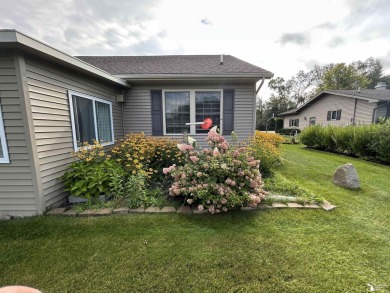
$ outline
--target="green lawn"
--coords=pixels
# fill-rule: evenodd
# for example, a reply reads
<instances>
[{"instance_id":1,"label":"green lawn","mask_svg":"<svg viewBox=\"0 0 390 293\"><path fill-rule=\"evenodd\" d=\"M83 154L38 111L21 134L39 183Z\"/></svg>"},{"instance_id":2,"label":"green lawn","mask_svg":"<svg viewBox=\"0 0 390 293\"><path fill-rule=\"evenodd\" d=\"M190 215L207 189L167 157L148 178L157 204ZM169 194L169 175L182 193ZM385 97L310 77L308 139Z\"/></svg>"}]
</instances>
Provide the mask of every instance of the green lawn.
<instances>
[{"instance_id":1,"label":"green lawn","mask_svg":"<svg viewBox=\"0 0 390 293\"><path fill-rule=\"evenodd\" d=\"M310 150L294 145L285 145L284 150L284 166L278 170L282 175L337 205L337 209L329 212L321 210L271 210L255 212L236 212L214 215L120 215L104 218L88 218L40 217L0 222L0 285L21 284L37 287L45 292L130 292L135 291L208 292L367 292L367 283L390 285L390 167L347 157ZM360 176L362 189L358 191L350 191L334 186L331 182L332 174L337 166L351 161L356 167Z\"/></svg>"}]
</instances>

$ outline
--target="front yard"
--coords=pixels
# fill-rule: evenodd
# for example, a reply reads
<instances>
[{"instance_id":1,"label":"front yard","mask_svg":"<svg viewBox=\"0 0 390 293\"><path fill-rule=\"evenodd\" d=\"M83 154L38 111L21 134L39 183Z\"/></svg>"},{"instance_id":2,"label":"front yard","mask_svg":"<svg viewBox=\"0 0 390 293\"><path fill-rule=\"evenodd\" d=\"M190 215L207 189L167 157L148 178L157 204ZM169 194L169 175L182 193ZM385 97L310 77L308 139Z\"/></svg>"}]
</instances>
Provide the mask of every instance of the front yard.
<instances>
[{"instance_id":1,"label":"front yard","mask_svg":"<svg viewBox=\"0 0 390 293\"><path fill-rule=\"evenodd\" d=\"M0 285L21 284L38 288L45 292L121 292L146 291L197 292L367 292L367 283L390 285L390 200L389 167L352 158L310 150L297 145L284 145L283 164L278 171L285 177L336 205L336 209L329 212L322 210L276 209L253 212L233 212L214 215L119 215L103 218L72 218L43 216L32 218L0 222ZM334 186L331 181L335 167L348 162L353 163L359 173L362 189L357 191L351 191Z\"/></svg>"}]
</instances>

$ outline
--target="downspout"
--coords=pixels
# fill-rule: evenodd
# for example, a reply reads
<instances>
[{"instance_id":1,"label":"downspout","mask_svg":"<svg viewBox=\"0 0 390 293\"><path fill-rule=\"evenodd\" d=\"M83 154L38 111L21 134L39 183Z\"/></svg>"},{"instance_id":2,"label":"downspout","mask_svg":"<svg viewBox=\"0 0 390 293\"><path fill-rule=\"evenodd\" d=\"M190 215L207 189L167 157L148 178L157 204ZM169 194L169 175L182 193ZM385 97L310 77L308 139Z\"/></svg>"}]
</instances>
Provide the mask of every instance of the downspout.
<instances>
[{"instance_id":1,"label":"downspout","mask_svg":"<svg viewBox=\"0 0 390 293\"><path fill-rule=\"evenodd\" d=\"M254 106L253 119L253 133L255 133L256 127L256 108L257 96L263 84L264 84L265 78L263 77L261 82L257 88L256 90L256 84L254 84L255 95L254 98Z\"/></svg>"},{"instance_id":2,"label":"downspout","mask_svg":"<svg viewBox=\"0 0 390 293\"><path fill-rule=\"evenodd\" d=\"M353 118L352 124L355 125L356 125L355 119L356 115L357 103L357 98L355 98L354 109L353 116L352 120Z\"/></svg>"},{"instance_id":3,"label":"downspout","mask_svg":"<svg viewBox=\"0 0 390 293\"><path fill-rule=\"evenodd\" d=\"M121 103L122 117L122 126L123 134L123 138L125 138L125 130L124 126L125 128L124 124L125 125L124 110L124 103L125 102Z\"/></svg>"},{"instance_id":4,"label":"downspout","mask_svg":"<svg viewBox=\"0 0 390 293\"><path fill-rule=\"evenodd\" d=\"M264 83L265 79L264 77L263 77L261 82L256 91L256 94L255 96L256 98L260 90Z\"/></svg>"}]
</instances>

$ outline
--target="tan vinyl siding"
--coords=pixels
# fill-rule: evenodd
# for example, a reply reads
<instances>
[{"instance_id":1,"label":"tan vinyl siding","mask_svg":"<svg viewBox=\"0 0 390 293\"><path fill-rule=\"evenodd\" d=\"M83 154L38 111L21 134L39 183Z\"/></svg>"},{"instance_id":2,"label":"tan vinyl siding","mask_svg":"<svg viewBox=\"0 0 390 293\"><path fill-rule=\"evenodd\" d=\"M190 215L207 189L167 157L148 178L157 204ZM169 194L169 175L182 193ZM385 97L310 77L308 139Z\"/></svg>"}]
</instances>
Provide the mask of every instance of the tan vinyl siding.
<instances>
[{"instance_id":1,"label":"tan vinyl siding","mask_svg":"<svg viewBox=\"0 0 390 293\"><path fill-rule=\"evenodd\" d=\"M26 56L26 66L30 99L40 171L45 203L46 207L59 204L65 201L68 193L64 191L64 187L61 178L69 165L72 161L73 143L68 93L69 90L106 100L112 101L113 118L115 139L120 139L123 135L121 106L115 100L116 87L112 85L90 77L73 72L71 70L34 58Z\"/></svg>"},{"instance_id":2,"label":"tan vinyl siding","mask_svg":"<svg viewBox=\"0 0 390 293\"><path fill-rule=\"evenodd\" d=\"M377 103L369 103L368 101L362 100L357 100L356 111L356 118L355 120L356 124L371 124L373 121L374 108L377 106Z\"/></svg>"},{"instance_id":3,"label":"tan vinyl siding","mask_svg":"<svg viewBox=\"0 0 390 293\"><path fill-rule=\"evenodd\" d=\"M124 107L125 133L138 132L144 132L148 135L152 135L151 108L151 103L150 90L159 89L185 90L219 89L217 90L230 89L235 89L234 130L240 140L248 138L254 131L255 126L253 122L254 108L254 87L253 83L242 83L222 85L218 84L213 84L209 82L204 84L182 84L178 85L173 82L171 84L157 85L134 85L131 89L126 92ZM196 134L191 136L197 139L197 143L202 146L206 145L204 139L206 134ZM172 138L181 139L181 135L171 135ZM230 135L226 137L230 140Z\"/></svg>"},{"instance_id":4,"label":"tan vinyl siding","mask_svg":"<svg viewBox=\"0 0 390 293\"><path fill-rule=\"evenodd\" d=\"M15 216L25 216L37 214L37 208L35 191L31 173L31 167L30 156L28 152L25 133L26 117L22 114L21 105L22 94L18 89L18 80L16 74L14 58L12 54L0 51L0 102L2 107L3 119L10 161L10 164L0 164L0 214L9 214Z\"/></svg>"}]
</instances>

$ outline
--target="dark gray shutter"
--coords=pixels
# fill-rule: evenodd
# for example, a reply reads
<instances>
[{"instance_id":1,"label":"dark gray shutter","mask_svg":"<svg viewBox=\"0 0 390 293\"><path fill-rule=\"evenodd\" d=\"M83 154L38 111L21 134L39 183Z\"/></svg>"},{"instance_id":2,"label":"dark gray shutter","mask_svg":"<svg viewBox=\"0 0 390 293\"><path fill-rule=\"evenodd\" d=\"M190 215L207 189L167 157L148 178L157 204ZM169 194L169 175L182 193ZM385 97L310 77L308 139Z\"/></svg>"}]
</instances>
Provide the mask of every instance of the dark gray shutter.
<instances>
[{"instance_id":1,"label":"dark gray shutter","mask_svg":"<svg viewBox=\"0 0 390 293\"><path fill-rule=\"evenodd\" d=\"M289 127L293 126L292 125L292 119L289 119Z\"/></svg>"},{"instance_id":2,"label":"dark gray shutter","mask_svg":"<svg viewBox=\"0 0 390 293\"><path fill-rule=\"evenodd\" d=\"M222 130L224 135L230 135L233 130L234 132L234 101L235 91L230 89L227 89L223 91L223 121Z\"/></svg>"},{"instance_id":3,"label":"dark gray shutter","mask_svg":"<svg viewBox=\"0 0 390 293\"><path fill-rule=\"evenodd\" d=\"M330 121L331 119L331 112L333 111L328 111L327 114L327 121Z\"/></svg>"},{"instance_id":4,"label":"dark gray shutter","mask_svg":"<svg viewBox=\"0 0 390 293\"><path fill-rule=\"evenodd\" d=\"M152 135L155 136L162 136L163 134L163 118L162 97L162 90L151 90L151 100L152 130Z\"/></svg>"},{"instance_id":5,"label":"dark gray shutter","mask_svg":"<svg viewBox=\"0 0 390 293\"><path fill-rule=\"evenodd\" d=\"M343 110L339 109L341 110L337 110L336 116L336 120L340 120L341 118L341 111Z\"/></svg>"}]
</instances>

